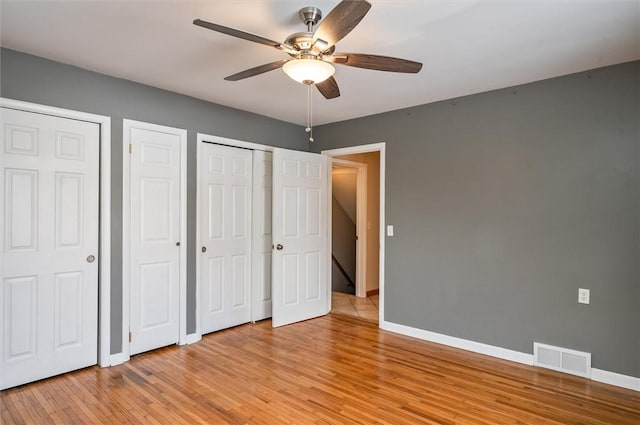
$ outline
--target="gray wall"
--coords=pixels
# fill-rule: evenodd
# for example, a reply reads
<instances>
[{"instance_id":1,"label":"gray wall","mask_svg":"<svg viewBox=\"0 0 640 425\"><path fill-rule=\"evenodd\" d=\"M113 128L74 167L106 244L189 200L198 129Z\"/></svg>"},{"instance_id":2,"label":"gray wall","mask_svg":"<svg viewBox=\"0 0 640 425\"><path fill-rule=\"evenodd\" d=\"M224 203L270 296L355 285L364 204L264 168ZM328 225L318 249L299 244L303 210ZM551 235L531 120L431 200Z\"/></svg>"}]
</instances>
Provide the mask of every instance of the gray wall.
<instances>
[{"instance_id":1,"label":"gray wall","mask_svg":"<svg viewBox=\"0 0 640 425\"><path fill-rule=\"evenodd\" d=\"M122 233L122 119L125 118L181 128L188 130L188 221L187 236L188 252L187 256L188 274L188 333L195 332L195 276L196 156L196 136L198 132L275 146L308 151L308 142L301 127L262 116L210 103L189 97L124 80L96 73L3 48L0 53L0 96L8 98L109 116L112 120L111 136L112 174L112 231L111 340L111 353L121 352L122 304Z\"/></svg>"},{"instance_id":2,"label":"gray wall","mask_svg":"<svg viewBox=\"0 0 640 425\"><path fill-rule=\"evenodd\" d=\"M385 287L385 320L528 353L535 341L591 352L594 367L640 378L640 135L639 131L640 61L529 84L328 125L315 128L313 151L385 141L386 145L386 221L395 225L395 236L386 239ZM578 287L591 288L591 305L577 304ZM376 97L375 90L364 95Z\"/></svg>"}]
</instances>

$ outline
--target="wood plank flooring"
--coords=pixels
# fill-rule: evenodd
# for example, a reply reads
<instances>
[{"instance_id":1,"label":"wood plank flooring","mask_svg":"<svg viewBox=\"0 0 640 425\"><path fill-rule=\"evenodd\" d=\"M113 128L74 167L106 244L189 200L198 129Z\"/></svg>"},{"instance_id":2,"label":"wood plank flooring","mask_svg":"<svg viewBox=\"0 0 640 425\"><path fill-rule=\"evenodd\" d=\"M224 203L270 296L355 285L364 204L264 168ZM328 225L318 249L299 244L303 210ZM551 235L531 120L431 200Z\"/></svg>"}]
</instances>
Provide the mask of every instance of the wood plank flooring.
<instances>
[{"instance_id":1,"label":"wood plank flooring","mask_svg":"<svg viewBox=\"0 0 640 425\"><path fill-rule=\"evenodd\" d=\"M79 424L84 423L109 424L380 424L515 424L640 425L640 393L542 369L507 362L378 330L374 324L342 316L329 316L275 329L269 321L247 325L205 336L201 342L190 346L170 347L136 356L123 365L103 369L94 367L1 392L0 421L3 425L29 423Z\"/></svg>"}]
</instances>

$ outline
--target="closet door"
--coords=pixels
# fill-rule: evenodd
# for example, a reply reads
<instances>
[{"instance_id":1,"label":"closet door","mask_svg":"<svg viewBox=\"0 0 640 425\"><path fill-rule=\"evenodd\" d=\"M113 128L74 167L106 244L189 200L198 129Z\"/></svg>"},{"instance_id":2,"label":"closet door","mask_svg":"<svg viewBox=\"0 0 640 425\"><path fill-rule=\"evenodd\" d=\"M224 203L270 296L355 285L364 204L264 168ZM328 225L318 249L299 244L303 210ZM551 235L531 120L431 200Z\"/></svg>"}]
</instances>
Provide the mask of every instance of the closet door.
<instances>
[{"instance_id":1,"label":"closet door","mask_svg":"<svg viewBox=\"0 0 640 425\"><path fill-rule=\"evenodd\" d=\"M200 229L201 245L200 290L199 297L201 334L203 334L249 322L251 318L250 290L251 286L251 241L252 185L252 150L235 148L203 142L200 159Z\"/></svg>"},{"instance_id":2,"label":"closet door","mask_svg":"<svg viewBox=\"0 0 640 425\"><path fill-rule=\"evenodd\" d=\"M0 194L2 256L0 264L0 389L6 388L92 365L97 363L99 176L99 128L98 124L3 108L0 112Z\"/></svg>"},{"instance_id":3,"label":"closet door","mask_svg":"<svg viewBox=\"0 0 640 425\"><path fill-rule=\"evenodd\" d=\"M273 301L272 322L274 327L293 323L327 314L329 310L329 255L328 234L329 212L327 204L329 175L327 168L327 157L322 155L276 148L273 153L273 265L272 279Z\"/></svg>"},{"instance_id":4,"label":"closet door","mask_svg":"<svg viewBox=\"0 0 640 425\"><path fill-rule=\"evenodd\" d=\"M130 311L130 355L178 343L180 324L180 283L181 199L181 145L186 142L186 131L157 125L128 120L124 120L124 140L130 144L130 183L129 218L130 222L129 243Z\"/></svg>"},{"instance_id":5,"label":"closet door","mask_svg":"<svg viewBox=\"0 0 640 425\"><path fill-rule=\"evenodd\" d=\"M252 255L252 296L251 318L253 322L271 317L272 308L271 291L272 232L271 212L272 208L272 153L268 152L255 150L253 154L253 180Z\"/></svg>"}]
</instances>

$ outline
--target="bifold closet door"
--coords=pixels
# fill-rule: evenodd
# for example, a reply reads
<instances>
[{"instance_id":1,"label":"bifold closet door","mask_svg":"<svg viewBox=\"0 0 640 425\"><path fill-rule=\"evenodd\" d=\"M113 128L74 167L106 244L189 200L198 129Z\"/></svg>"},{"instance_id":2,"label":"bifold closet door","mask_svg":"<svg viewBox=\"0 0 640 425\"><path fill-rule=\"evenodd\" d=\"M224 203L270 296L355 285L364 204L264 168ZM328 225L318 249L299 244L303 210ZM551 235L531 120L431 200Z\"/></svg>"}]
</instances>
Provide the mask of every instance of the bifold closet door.
<instances>
[{"instance_id":1,"label":"bifold closet door","mask_svg":"<svg viewBox=\"0 0 640 425\"><path fill-rule=\"evenodd\" d=\"M251 303L250 299L251 273L252 159L252 150L236 148L203 142L200 159L200 237L201 241L200 282L199 300L201 333L204 334L249 322L251 318Z\"/></svg>"},{"instance_id":2,"label":"bifold closet door","mask_svg":"<svg viewBox=\"0 0 640 425\"><path fill-rule=\"evenodd\" d=\"M99 124L3 108L0 112L0 155L1 159L0 194L2 257L0 264L1 283L0 294L0 389L7 388L92 365L97 363L98 264L99 208Z\"/></svg>"}]
</instances>

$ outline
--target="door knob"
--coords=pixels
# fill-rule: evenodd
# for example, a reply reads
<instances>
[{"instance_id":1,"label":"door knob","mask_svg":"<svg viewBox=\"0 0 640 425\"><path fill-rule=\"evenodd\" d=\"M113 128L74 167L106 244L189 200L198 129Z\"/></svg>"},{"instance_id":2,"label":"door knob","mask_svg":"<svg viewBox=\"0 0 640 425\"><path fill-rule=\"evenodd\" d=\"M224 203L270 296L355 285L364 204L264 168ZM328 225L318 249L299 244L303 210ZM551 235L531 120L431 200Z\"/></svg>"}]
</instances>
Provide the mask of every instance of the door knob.
<instances>
[{"instance_id":1,"label":"door knob","mask_svg":"<svg viewBox=\"0 0 640 425\"><path fill-rule=\"evenodd\" d=\"M276 247L277 250L281 250L283 249L283 245L281 244L277 244Z\"/></svg>"},{"instance_id":2,"label":"door knob","mask_svg":"<svg viewBox=\"0 0 640 425\"><path fill-rule=\"evenodd\" d=\"M204 253L208 250L207 249L204 245L201 249L201 252Z\"/></svg>"},{"instance_id":3,"label":"door knob","mask_svg":"<svg viewBox=\"0 0 640 425\"><path fill-rule=\"evenodd\" d=\"M93 255L89 255L86 259L87 262L89 263L93 263L95 260L95 256Z\"/></svg>"}]
</instances>

